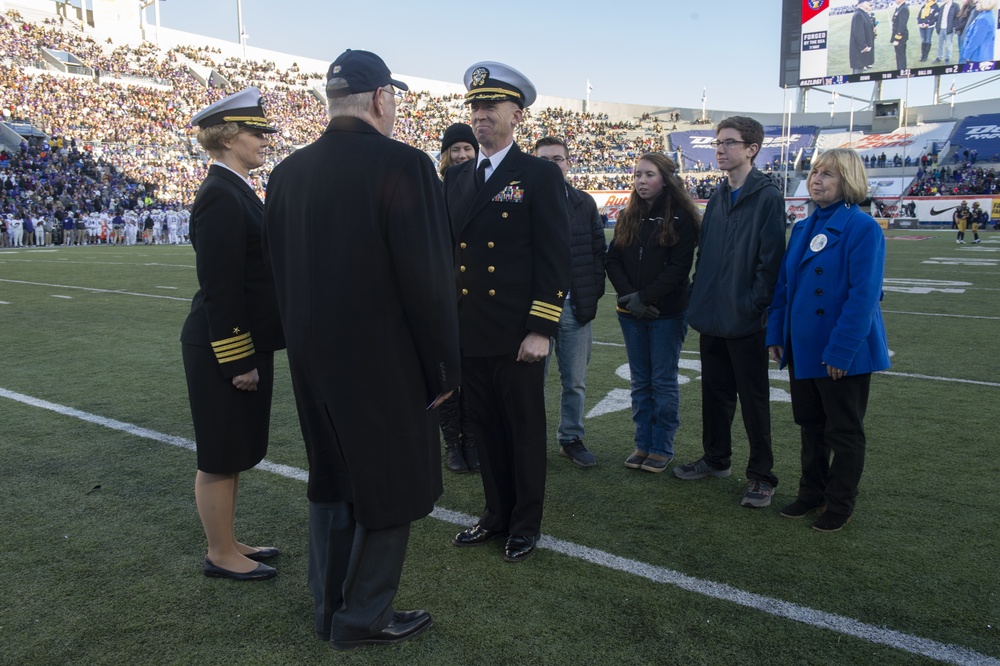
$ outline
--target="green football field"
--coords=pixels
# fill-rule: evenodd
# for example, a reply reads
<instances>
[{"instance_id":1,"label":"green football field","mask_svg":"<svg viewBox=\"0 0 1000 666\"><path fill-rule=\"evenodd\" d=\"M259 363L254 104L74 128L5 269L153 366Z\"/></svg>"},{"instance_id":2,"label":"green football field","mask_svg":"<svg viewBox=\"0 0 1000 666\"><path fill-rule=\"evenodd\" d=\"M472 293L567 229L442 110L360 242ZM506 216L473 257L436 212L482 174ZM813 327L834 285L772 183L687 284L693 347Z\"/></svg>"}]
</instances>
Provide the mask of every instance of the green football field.
<instances>
[{"instance_id":1,"label":"green football field","mask_svg":"<svg viewBox=\"0 0 1000 666\"><path fill-rule=\"evenodd\" d=\"M525 564L505 564L496 546L456 549L449 540L483 508L480 478L445 472L445 492L434 515L414 524L397 608L428 608L437 623L429 633L401 646L338 654L312 636L312 601L306 587L307 539L306 464L285 356L278 353L270 448L265 463L242 476L237 535L247 543L281 547L276 580L250 584L206 578L199 571L206 546L193 499L195 456L178 336L197 283L190 246L82 247L0 251L0 328L5 350L0 366L0 663L5 664L720 664L1000 664L1000 454L1000 360L1000 233L985 232L982 245L955 245L953 232L890 232L883 310L894 360L892 370L874 376L867 424L868 456L855 518L841 533L819 534L806 521L782 519L777 510L796 495L799 447L783 372L772 372L772 419L778 488L773 507L756 511L739 507L748 446L737 415L733 476L691 482L627 469L621 464L632 448L626 358L610 295L601 304L588 383L586 444L599 457L596 468L580 469L556 453L558 383L554 367L548 383L550 442L543 548ZM699 334L691 331L682 358L681 417L676 464L700 455Z\"/></svg>"}]
</instances>

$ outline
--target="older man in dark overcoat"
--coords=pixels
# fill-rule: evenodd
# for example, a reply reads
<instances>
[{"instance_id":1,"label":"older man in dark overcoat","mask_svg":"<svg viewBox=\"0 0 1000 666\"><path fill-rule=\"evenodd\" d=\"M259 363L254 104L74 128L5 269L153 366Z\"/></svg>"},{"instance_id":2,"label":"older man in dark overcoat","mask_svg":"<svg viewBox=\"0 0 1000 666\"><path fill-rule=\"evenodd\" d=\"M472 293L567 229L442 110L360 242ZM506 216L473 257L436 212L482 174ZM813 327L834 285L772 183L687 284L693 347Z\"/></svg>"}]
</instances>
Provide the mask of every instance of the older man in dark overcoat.
<instances>
[{"instance_id":1,"label":"older man in dark overcoat","mask_svg":"<svg viewBox=\"0 0 1000 666\"><path fill-rule=\"evenodd\" d=\"M874 21L871 15L872 5L869 0L862 0L857 3L855 12L852 18L849 43L849 60L853 74L863 73L866 68L870 67L874 64L875 56L874 49L875 31Z\"/></svg>"},{"instance_id":2,"label":"older man in dark overcoat","mask_svg":"<svg viewBox=\"0 0 1000 666\"><path fill-rule=\"evenodd\" d=\"M399 90L408 90L374 53L347 50L329 67L327 91L331 121L322 137L283 160L271 174L265 208L265 239L272 262L298 412L309 459L308 497L310 502L309 584L315 600L316 635L338 649L399 642L420 634L432 624L427 611L396 612L391 605L397 590L411 522L429 514L442 491L440 451L434 409L460 382L452 243L440 187L431 160L422 152L391 139Z\"/></svg>"},{"instance_id":3,"label":"older man in dark overcoat","mask_svg":"<svg viewBox=\"0 0 1000 666\"><path fill-rule=\"evenodd\" d=\"M546 472L544 382L544 361L549 352L549 338L556 335L565 295L570 285L570 228L563 175L556 165L521 152L514 140L514 129L537 94L530 81L511 67L495 62L480 62L467 69L465 80L472 128L481 147L477 157L446 171L444 187L448 212L457 242L460 335L463 386L477 443L483 444L480 457L486 505L479 522L454 537L455 546L478 546L506 536L502 557L507 562L519 562L534 554L540 533Z\"/></svg>"}]
</instances>

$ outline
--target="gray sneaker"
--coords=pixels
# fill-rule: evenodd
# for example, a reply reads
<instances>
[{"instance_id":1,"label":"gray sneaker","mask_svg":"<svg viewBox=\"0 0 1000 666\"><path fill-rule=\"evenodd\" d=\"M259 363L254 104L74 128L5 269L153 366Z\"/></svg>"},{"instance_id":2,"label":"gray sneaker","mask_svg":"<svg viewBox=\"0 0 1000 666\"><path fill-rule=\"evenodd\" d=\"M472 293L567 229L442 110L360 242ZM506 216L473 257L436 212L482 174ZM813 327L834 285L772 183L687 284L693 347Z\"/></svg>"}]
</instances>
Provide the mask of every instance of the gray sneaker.
<instances>
[{"instance_id":1,"label":"gray sneaker","mask_svg":"<svg viewBox=\"0 0 1000 666\"><path fill-rule=\"evenodd\" d=\"M591 467L596 465L596 458L584 445L579 439L560 445L560 454L571 459L576 464L582 467Z\"/></svg>"},{"instance_id":2,"label":"gray sneaker","mask_svg":"<svg viewBox=\"0 0 1000 666\"><path fill-rule=\"evenodd\" d=\"M694 462L674 467L673 472L677 478L685 480L692 480L701 479L710 476L722 478L731 476L731 467L723 469L716 469L709 466L703 458Z\"/></svg>"},{"instance_id":3,"label":"gray sneaker","mask_svg":"<svg viewBox=\"0 0 1000 666\"><path fill-rule=\"evenodd\" d=\"M741 506L752 508L763 508L769 506L774 492L774 486L767 481L751 480L748 484L747 489L741 501Z\"/></svg>"}]
</instances>

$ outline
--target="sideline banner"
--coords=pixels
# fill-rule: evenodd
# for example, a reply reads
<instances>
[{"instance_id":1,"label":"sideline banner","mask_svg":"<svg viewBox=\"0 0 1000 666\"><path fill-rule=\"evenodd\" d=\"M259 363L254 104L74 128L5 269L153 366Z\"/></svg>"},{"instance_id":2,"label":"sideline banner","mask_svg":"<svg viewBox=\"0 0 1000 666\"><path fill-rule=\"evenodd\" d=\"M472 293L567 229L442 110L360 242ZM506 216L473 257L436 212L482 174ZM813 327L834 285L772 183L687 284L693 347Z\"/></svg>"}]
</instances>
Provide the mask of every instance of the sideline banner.
<instances>
[{"instance_id":1,"label":"sideline banner","mask_svg":"<svg viewBox=\"0 0 1000 666\"><path fill-rule=\"evenodd\" d=\"M912 202L915 206L916 218L923 223L946 225L950 226L955 209L960 205L962 201L966 201L971 209L974 202L978 202L981 208L992 213L991 218L996 219L1000 210L997 205L1000 200L987 196L973 196L967 197L954 196L950 197L927 197L923 198L907 197L902 200L904 207ZM899 217L899 199L881 199L884 203L889 214L893 217Z\"/></svg>"},{"instance_id":2,"label":"sideline banner","mask_svg":"<svg viewBox=\"0 0 1000 666\"><path fill-rule=\"evenodd\" d=\"M922 224L950 226L955 209L964 201L971 207L977 201L982 209L991 212L991 221L1000 220L1000 197L979 196L963 197L906 197L900 201L899 197L883 197L877 196L873 198L882 203L886 216L890 218L909 217L908 211L901 211L901 207L908 207L912 202L914 209L914 215ZM786 199L785 205L786 215L795 214L795 222L801 221L807 217L809 210L809 198L796 197Z\"/></svg>"},{"instance_id":3,"label":"sideline banner","mask_svg":"<svg viewBox=\"0 0 1000 666\"><path fill-rule=\"evenodd\" d=\"M607 222L612 225L616 222L618 214L626 205L630 195L630 191L587 191L594 199L598 209L599 214L607 217Z\"/></svg>"},{"instance_id":4,"label":"sideline banner","mask_svg":"<svg viewBox=\"0 0 1000 666\"><path fill-rule=\"evenodd\" d=\"M599 215L607 215L607 223L612 226L616 223L619 212L624 209L627 204L632 190L623 190L621 191L587 191L594 199L598 209ZM707 200L694 200L697 207L703 214Z\"/></svg>"}]
</instances>

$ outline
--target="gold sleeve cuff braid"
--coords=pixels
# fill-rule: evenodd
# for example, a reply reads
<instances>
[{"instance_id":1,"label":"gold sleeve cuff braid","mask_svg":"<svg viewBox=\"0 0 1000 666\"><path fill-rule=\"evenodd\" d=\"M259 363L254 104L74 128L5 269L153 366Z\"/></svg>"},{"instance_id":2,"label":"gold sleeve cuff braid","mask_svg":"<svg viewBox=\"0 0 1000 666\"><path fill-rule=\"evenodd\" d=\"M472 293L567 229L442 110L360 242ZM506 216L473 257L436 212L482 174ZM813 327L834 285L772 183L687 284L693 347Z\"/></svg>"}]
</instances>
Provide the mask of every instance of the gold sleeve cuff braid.
<instances>
[{"instance_id":1,"label":"gold sleeve cuff braid","mask_svg":"<svg viewBox=\"0 0 1000 666\"><path fill-rule=\"evenodd\" d=\"M555 322L559 322L562 310L562 307L536 300L532 302L529 314L538 317Z\"/></svg>"},{"instance_id":2,"label":"gold sleeve cuff braid","mask_svg":"<svg viewBox=\"0 0 1000 666\"><path fill-rule=\"evenodd\" d=\"M241 335L218 341L212 342L211 345L217 359L220 364L231 362L251 356L255 353L253 341L250 333L248 332Z\"/></svg>"}]
</instances>

